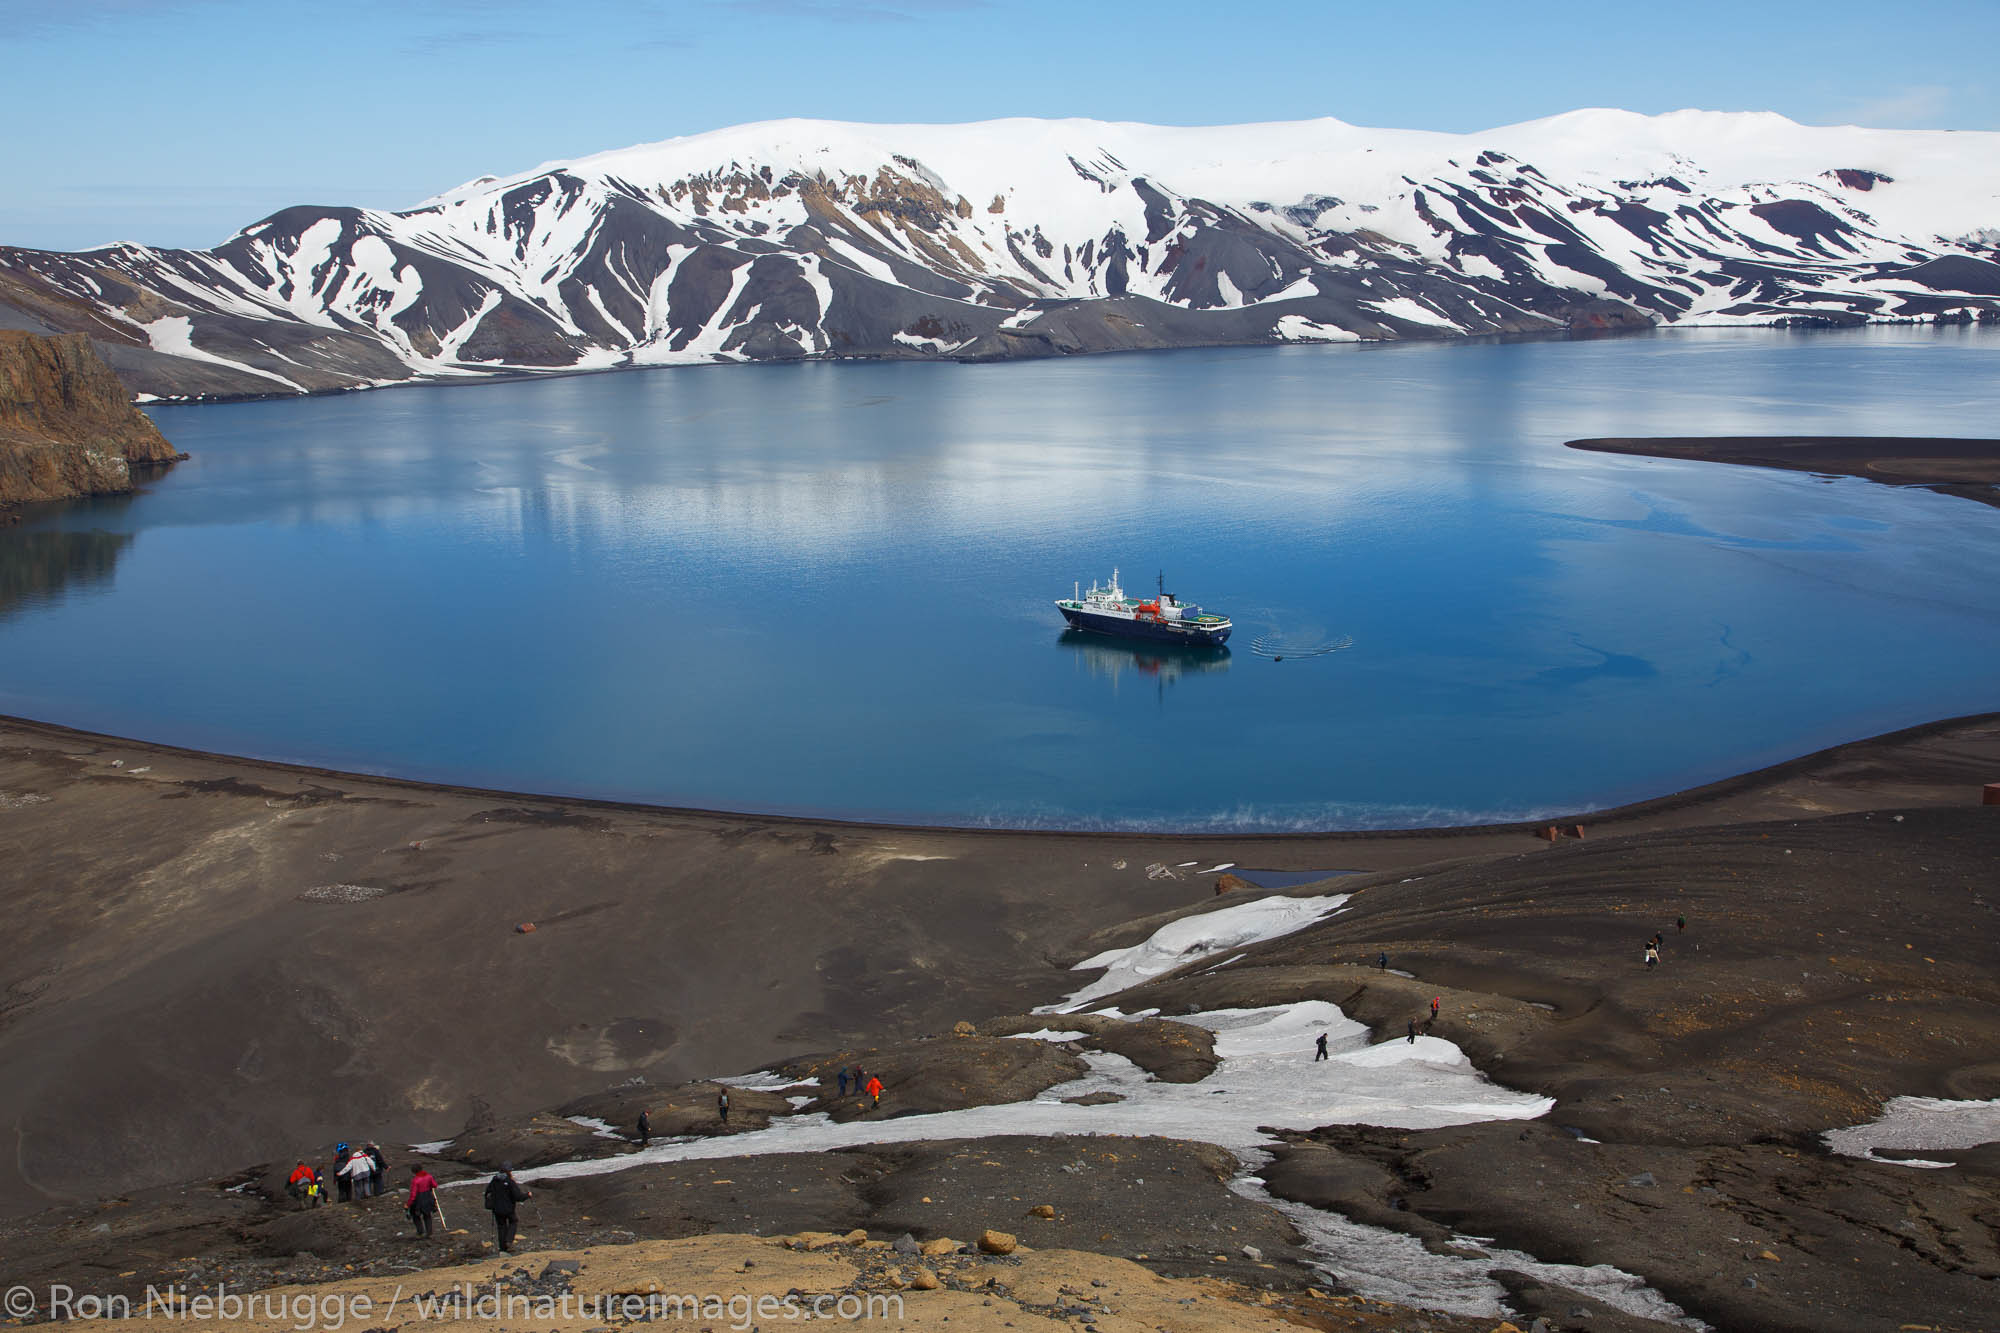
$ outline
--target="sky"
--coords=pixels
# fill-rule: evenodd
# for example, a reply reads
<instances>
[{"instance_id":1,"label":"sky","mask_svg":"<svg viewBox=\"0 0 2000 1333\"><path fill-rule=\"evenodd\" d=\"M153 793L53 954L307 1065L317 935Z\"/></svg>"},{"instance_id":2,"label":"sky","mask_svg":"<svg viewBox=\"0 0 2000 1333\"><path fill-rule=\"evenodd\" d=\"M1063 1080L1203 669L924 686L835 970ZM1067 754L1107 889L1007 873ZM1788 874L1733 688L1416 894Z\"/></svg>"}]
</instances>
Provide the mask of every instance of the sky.
<instances>
[{"instance_id":1,"label":"sky","mask_svg":"<svg viewBox=\"0 0 2000 1333\"><path fill-rule=\"evenodd\" d=\"M0 0L0 181L0 244L75 250L124 239L177 248L207 246L289 204L404 208L474 177L742 123L790 117L882 122L955 122L1027 115L1198 125L1335 117L1358 125L1468 132L1599 105L1653 114L1684 108L1776 111L1802 123L2000 130L2000 98L1989 71L2000 42L2000 0L1756 0L1516 5L1494 0L1363 0L1107 3L1078 0L116 0Z\"/></svg>"}]
</instances>

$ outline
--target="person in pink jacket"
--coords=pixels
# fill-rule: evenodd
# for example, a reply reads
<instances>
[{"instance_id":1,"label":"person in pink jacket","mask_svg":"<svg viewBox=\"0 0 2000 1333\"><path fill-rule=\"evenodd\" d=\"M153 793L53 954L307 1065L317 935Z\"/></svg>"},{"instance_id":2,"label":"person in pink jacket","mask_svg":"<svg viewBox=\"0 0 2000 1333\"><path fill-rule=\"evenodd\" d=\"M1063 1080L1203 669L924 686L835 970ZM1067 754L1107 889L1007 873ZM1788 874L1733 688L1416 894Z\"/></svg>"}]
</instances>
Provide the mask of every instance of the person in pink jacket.
<instances>
[{"instance_id":1,"label":"person in pink jacket","mask_svg":"<svg viewBox=\"0 0 2000 1333\"><path fill-rule=\"evenodd\" d=\"M439 1210L435 1195L439 1182L424 1166L414 1167L405 1207L419 1236L430 1237Z\"/></svg>"}]
</instances>

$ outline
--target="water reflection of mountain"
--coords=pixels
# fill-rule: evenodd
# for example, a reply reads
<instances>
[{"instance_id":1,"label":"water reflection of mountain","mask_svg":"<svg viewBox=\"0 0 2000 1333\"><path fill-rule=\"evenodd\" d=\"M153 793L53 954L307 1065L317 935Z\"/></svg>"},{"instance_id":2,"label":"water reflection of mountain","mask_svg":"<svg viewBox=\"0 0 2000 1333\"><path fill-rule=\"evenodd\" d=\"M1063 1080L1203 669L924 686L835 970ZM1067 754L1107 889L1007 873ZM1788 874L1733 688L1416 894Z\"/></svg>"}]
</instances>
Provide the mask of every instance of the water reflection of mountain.
<instances>
[{"instance_id":1,"label":"water reflection of mountain","mask_svg":"<svg viewBox=\"0 0 2000 1333\"><path fill-rule=\"evenodd\" d=\"M1128 673L1163 685L1190 674L1206 674L1227 671L1231 661L1228 647L1188 647L1128 640L1072 629L1063 631L1057 641L1094 675L1109 678L1115 685Z\"/></svg>"},{"instance_id":2,"label":"water reflection of mountain","mask_svg":"<svg viewBox=\"0 0 2000 1333\"><path fill-rule=\"evenodd\" d=\"M131 533L50 531L16 532L0 530L0 618L8 615L25 603L52 599L74 584L91 584L109 581L121 554L134 538Z\"/></svg>"}]
</instances>

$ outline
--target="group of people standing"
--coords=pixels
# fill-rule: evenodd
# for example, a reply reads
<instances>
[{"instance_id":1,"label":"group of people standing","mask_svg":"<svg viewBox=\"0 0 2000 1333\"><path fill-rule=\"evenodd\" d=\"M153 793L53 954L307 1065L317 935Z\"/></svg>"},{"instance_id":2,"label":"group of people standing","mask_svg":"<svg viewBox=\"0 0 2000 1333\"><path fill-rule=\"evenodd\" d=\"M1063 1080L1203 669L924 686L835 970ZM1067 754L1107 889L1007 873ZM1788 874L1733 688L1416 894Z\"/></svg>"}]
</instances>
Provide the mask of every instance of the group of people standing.
<instances>
[{"instance_id":1,"label":"group of people standing","mask_svg":"<svg viewBox=\"0 0 2000 1333\"><path fill-rule=\"evenodd\" d=\"M356 1201L381 1194L387 1167L380 1146L371 1142L354 1149L344 1142L337 1145L330 1174L337 1188L339 1202ZM518 1204L533 1196L513 1178L511 1163L506 1163L487 1183L483 1203L494 1218L498 1246L510 1253L518 1230ZM444 1220L438 1197L440 1182L425 1165L413 1165L404 1206L418 1237L430 1237ZM326 1176L301 1158L287 1179L286 1190L306 1208L325 1201Z\"/></svg>"},{"instance_id":2,"label":"group of people standing","mask_svg":"<svg viewBox=\"0 0 2000 1333\"><path fill-rule=\"evenodd\" d=\"M639 1147L643 1148L649 1145L652 1132L649 1108L642 1108L637 1118L634 1138ZM716 1111L718 1124L726 1126L729 1120L732 1104L729 1089L725 1086L719 1089L716 1100Z\"/></svg>"},{"instance_id":3,"label":"group of people standing","mask_svg":"<svg viewBox=\"0 0 2000 1333\"><path fill-rule=\"evenodd\" d=\"M349 1202L381 1194L386 1176L386 1162L380 1146L370 1141L355 1149L343 1142L337 1144L331 1168L324 1174L301 1158L288 1177L286 1191L303 1206L316 1206L325 1201L326 1184L330 1176L340 1202Z\"/></svg>"},{"instance_id":4,"label":"group of people standing","mask_svg":"<svg viewBox=\"0 0 2000 1333\"><path fill-rule=\"evenodd\" d=\"M1646 944L1643 957L1645 966L1650 969L1658 965L1661 960L1661 951L1664 946L1665 937L1663 932L1656 931ZM1687 919L1685 914L1679 914L1676 920L1677 934L1684 934L1687 928Z\"/></svg>"},{"instance_id":5,"label":"group of people standing","mask_svg":"<svg viewBox=\"0 0 2000 1333\"><path fill-rule=\"evenodd\" d=\"M859 1066L851 1069L843 1065L836 1074L839 1100L846 1100L851 1086L855 1094L868 1098L868 1109L876 1109L880 1107L884 1086L880 1079ZM641 1108L635 1126L634 1142L641 1148L648 1147L652 1133L652 1127L649 1108ZM718 1091L716 1102L717 1123L726 1127L729 1121L732 1104L729 1089L725 1086Z\"/></svg>"},{"instance_id":6,"label":"group of people standing","mask_svg":"<svg viewBox=\"0 0 2000 1333\"><path fill-rule=\"evenodd\" d=\"M518 1204L533 1196L515 1180L511 1163L503 1163L499 1171L487 1181L482 1202L494 1218L497 1245L502 1252L512 1252L519 1225ZM440 1183L426 1166L414 1166L404 1207L419 1237L429 1237L444 1221L438 1196Z\"/></svg>"},{"instance_id":7,"label":"group of people standing","mask_svg":"<svg viewBox=\"0 0 2000 1333\"><path fill-rule=\"evenodd\" d=\"M377 1196L381 1193L386 1174L386 1161L379 1145L370 1142L352 1150L344 1143L337 1145L335 1161L336 1184L340 1201L348 1201Z\"/></svg>"},{"instance_id":8,"label":"group of people standing","mask_svg":"<svg viewBox=\"0 0 2000 1333\"><path fill-rule=\"evenodd\" d=\"M879 1109L884 1086L878 1077L858 1066L851 1071L844 1065L836 1073L839 1099L845 1100L851 1086L858 1095L864 1095L869 1098L869 1109Z\"/></svg>"}]
</instances>

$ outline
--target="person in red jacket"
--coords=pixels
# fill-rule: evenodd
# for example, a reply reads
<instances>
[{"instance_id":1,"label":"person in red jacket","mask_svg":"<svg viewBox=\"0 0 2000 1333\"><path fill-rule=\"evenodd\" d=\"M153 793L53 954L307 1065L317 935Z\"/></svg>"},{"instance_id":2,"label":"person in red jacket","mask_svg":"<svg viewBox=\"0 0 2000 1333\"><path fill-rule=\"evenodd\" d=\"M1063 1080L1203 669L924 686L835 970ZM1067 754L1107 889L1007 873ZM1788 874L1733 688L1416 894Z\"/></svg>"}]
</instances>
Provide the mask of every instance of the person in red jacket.
<instances>
[{"instance_id":1,"label":"person in red jacket","mask_svg":"<svg viewBox=\"0 0 2000 1333\"><path fill-rule=\"evenodd\" d=\"M878 1109L881 1102L881 1096L884 1089L883 1085L878 1077L871 1075L865 1087L865 1091L871 1099L871 1109Z\"/></svg>"},{"instance_id":2,"label":"person in red jacket","mask_svg":"<svg viewBox=\"0 0 2000 1333\"><path fill-rule=\"evenodd\" d=\"M439 1210L435 1195L439 1182L424 1166L413 1167L406 1209L419 1236L429 1237Z\"/></svg>"},{"instance_id":3,"label":"person in red jacket","mask_svg":"<svg viewBox=\"0 0 2000 1333\"><path fill-rule=\"evenodd\" d=\"M319 1178L316 1170L301 1159L288 1178L285 1189L304 1206L317 1202L317 1186Z\"/></svg>"}]
</instances>

